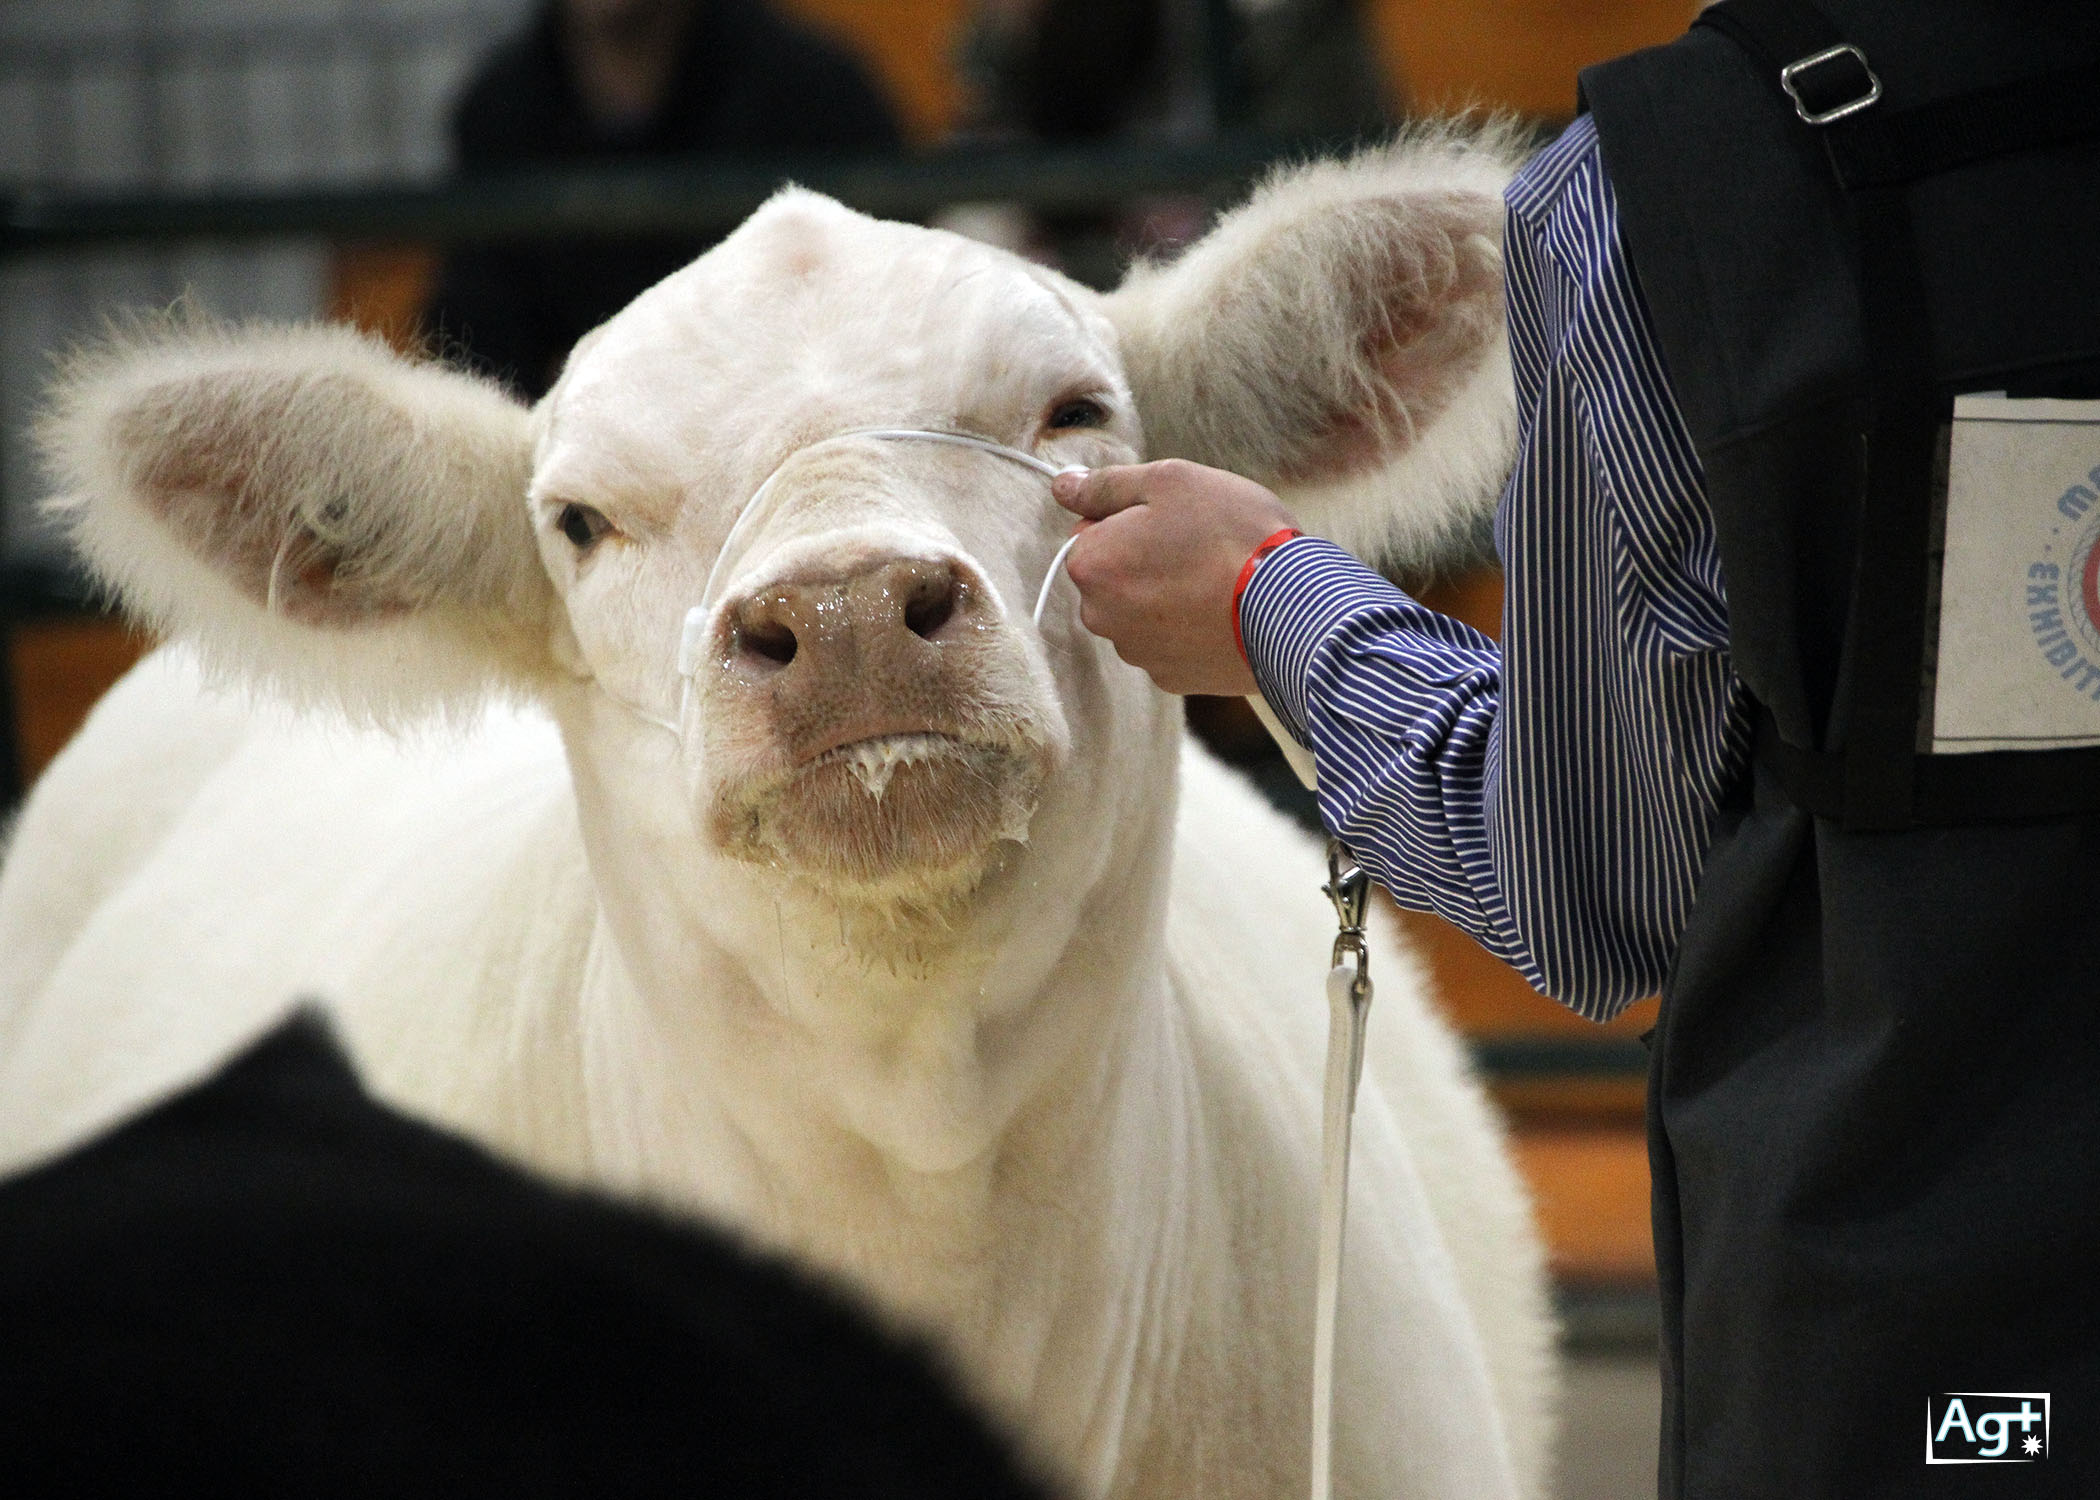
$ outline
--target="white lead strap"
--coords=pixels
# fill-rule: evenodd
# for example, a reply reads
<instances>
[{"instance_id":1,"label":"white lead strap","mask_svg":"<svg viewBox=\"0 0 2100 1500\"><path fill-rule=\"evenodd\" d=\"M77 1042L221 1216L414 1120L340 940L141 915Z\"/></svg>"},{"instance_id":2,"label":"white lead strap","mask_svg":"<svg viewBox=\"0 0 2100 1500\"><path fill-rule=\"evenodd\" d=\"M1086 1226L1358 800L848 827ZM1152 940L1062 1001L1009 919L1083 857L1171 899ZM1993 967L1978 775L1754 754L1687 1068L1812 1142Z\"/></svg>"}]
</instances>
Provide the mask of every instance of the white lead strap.
<instances>
[{"instance_id":1,"label":"white lead strap","mask_svg":"<svg viewBox=\"0 0 2100 1500\"><path fill-rule=\"evenodd\" d=\"M1326 986L1331 1016L1323 1088L1321 1189L1313 1373L1310 1494L1313 1500L1331 1500L1337 1326L1354 1106L1363 1064L1366 1026L1372 993L1364 926L1370 880L1337 839L1328 845L1329 880L1324 889L1335 906L1339 927Z\"/></svg>"},{"instance_id":2,"label":"white lead strap","mask_svg":"<svg viewBox=\"0 0 2100 1500\"><path fill-rule=\"evenodd\" d=\"M1364 927L1370 880L1337 839L1328 844L1329 883L1323 888L1334 904L1339 927L1326 984L1330 1016L1323 1089L1321 1174L1313 1365L1310 1494L1313 1500L1331 1500L1337 1330L1355 1101L1362 1072L1367 1021L1372 992ZM1247 699L1306 789L1317 792L1317 775L1313 757L1288 731L1259 694Z\"/></svg>"}]
</instances>

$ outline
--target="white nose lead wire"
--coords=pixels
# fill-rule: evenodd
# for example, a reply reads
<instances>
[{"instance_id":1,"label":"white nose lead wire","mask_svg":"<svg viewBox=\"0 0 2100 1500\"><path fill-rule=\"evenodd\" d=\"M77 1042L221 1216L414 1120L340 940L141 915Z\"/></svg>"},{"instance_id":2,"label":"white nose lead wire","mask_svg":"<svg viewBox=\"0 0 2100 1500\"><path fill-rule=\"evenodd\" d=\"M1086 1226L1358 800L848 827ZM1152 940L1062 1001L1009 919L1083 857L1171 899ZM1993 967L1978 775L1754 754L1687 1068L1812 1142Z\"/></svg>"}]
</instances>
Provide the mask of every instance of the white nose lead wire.
<instances>
[{"instance_id":1,"label":"white nose lead wire","mask_svg":"<svg viewBox=\"0 0 2100 1500\"><path fill-rule=\"evenodd\" d=\"M927 441L993 454L1053 479L1066 471L1085 472L1080 466L1059 466L1032 453L972 434L947 430L871 427L844 431L825 437L796 451L857 437L894 441ZM695 611L711 608L723 572L736 550L736 545L770 493L787 460L770 473L740 510L713 563ZM687 633L691 631L689 611Z\"/></svg>"},{"instance_id":2,"label":"white nose lead wire","mask_svg":"<svg viewBox=\"0 0 2100 1500\"><path fill-rule=\"evenodd\" d=\"M1032 626L1040 632L1044 614L1054 585L1081 533L1075 532L1057 550L1047 570L1034 605L1031 616Z\"/></svg>"},{"instance_id":3,"label":"white nose lead wire","mask_svg":"<svg viewBox=\"0 0 2100 1500\"><path fill-rule=\"evenodd\" d=\"M781 470L777 466L740 510L712 566L699 603L688 610L683 623L678 659L678 674L689 681L698 671L707 615L713 604L722 574L750 521L759 513ZM870 427L845 431L820 440L811 447L857 437L885 440L924 441L966 448L998 456L1052 479L1066 473L1086 473L1084 466L1054 464L1034 454L969 433L930 429ZM1077 538L1076 534L1060 546L1050 565L1030 616L1033 625L1039 629L1053 584Z\"/></svg>"},{"instance_id":4,"label":"white nose lead wire","mask_svg":"<svg viewBox=\"0 0 2100 1500\"><path fill-rule=\"evenodd\" d=\"M679 725L635 709L645 720L680 735L706 643L708 621L721 577L741 538L771 492L785 462L785 458L742 506L716 557L702 591L701 601L690 608L683 618L676 665L681 684ZM804 447L812 447L856 437L884 440L926 441L985 452L1026 467L1051 480L1065 473L1085 473L1084 466L1054 464L1032 453L970 433L931 429L872 427L838 432ZM1077 538L1077 533L1062 544L1054 556L1035 601L1031 616L1032 626L1039 630L1055 582Z\"/></svg>"}]
</instances>

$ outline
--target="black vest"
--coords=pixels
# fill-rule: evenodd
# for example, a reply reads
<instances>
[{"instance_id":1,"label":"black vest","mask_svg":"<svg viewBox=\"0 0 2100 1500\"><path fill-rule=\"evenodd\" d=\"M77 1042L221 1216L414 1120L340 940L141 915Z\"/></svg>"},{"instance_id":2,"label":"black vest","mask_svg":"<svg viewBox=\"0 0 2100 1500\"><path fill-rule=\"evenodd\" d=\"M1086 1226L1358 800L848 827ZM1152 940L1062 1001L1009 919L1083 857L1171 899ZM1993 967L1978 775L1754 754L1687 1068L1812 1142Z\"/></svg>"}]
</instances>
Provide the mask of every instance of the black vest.
<instances>
[{"instance_id":1,"label":"black vest","mask_svg":"<svg viewBox=\"0 0 2100 1500\"><path fill-rule=\"evenodd\" d=\"M1823 20L1786 5L1728 6L1679 41L1584 73L1629 256L1649 304L1673 389L1705 468L1722 553L1735 667L1759 706L1759 752L1713 843L1655 1036L1649 1122L1656 1242L1664 1299L1663 1495L1684 1498L2100 1494L2100 749L1921 754L1936 647L1935 500L1946 488L1947 417L1959 392L2100 397L2100 5L1823 0ZM1945 1398L1965 1393L1969 1430L2008 1393L2049 1394L2045 1453L2011 1474L1990 1463L1928 1465L1928 1456L2022 1458L2034 1420L1964 1445ZM1780 65L1842 40L1858 48L1794 75L1801 110L1781 87ZM1819 125L1803 121L1867 97L1870 72L1881 96L1856 114Z\"/></svg>"}]
</instances>

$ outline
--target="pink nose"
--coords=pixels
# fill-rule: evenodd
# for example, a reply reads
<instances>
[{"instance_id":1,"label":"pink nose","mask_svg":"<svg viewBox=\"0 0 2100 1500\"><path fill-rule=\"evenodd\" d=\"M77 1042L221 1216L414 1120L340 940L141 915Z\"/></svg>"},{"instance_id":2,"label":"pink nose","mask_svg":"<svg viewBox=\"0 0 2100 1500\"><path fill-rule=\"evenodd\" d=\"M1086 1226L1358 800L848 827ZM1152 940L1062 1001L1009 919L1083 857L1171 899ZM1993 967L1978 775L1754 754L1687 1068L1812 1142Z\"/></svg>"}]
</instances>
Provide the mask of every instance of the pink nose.
<instances>
[{"instance_id":1,"label":"pink nose","mask_svg":"<svg viewBox=\"0 0 2100 1500\"><path fill-rule=\"evenodd\" d=\"M731 604L728 613L730 638L729 667L734 674L753 681L790 673L823 678L841 672L884 672L975 635L991 615L981 590L948 561L893 557L873 559L843 570L817 570L765 585Z\"/></svg>"}]
</instances>

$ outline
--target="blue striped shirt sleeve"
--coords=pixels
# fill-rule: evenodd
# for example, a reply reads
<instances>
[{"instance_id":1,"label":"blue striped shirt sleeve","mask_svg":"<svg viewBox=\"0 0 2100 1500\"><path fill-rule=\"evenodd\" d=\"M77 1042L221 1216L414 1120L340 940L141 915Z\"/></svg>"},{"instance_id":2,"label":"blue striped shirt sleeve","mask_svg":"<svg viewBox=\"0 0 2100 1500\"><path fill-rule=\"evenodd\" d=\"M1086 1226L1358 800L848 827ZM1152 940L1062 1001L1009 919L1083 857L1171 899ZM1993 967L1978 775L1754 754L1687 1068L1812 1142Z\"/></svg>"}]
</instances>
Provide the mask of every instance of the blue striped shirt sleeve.
<instances>
[{"instance_id":1,"label":"blue striped shirt sleeve","mask_svg":"<svg viewBox=\"0 0 2100 1500\"><path fill-rule=\"evenodd\" d=\"M1495 520L1506 581L1503 646L1422 606L1335 547L1309 537L1281 547L1257 568L1240 604L1248 656L1267 700L1316 755L1321 816L1403 905L1444 915L1520 971L1533 986L1600 1020L1660 986L1684 925L1721 798L1745 765L1748 704L1728 661L1725 592L1701 470L1665 379L1649 320L1618 238L1615 207L1591 124L1585 117L1524 169L1507 193L1508 326L1522 423L1517 458Z\"/></svg>"}]
</instances>

